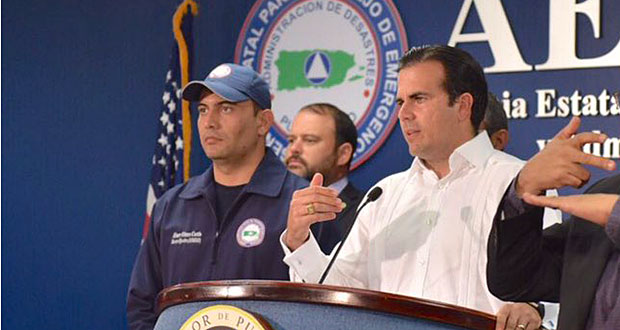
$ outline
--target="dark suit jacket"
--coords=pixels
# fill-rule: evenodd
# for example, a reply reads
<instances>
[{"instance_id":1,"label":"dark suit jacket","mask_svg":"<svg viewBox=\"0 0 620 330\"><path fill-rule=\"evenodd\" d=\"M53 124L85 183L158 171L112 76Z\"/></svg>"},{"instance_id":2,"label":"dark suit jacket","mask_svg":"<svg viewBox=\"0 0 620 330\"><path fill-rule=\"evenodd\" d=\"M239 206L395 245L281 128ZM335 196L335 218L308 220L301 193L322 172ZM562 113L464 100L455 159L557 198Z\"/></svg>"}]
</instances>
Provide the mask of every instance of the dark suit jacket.
<instances>
[{"instance_id":1,"label":"dark suit jacket","mask_svg":"<svg viewBox=\"0 0 620 330\"><path fill-rule=\"evenodd\" d=\"M487 281L490 291L501 299L511 301L549 301L560 302L560 311L558 329L567 330L582 329L586 326L589 314L600 278L611 253L615 247L606 234L603 227L573 216L561 224L556 224L542 231L542 208L534 208L520 216L500 221L500 211L496 214L488 245ZM620 194L620 175L616 175L597 182L585 193L609 193Z\"/></svg>"},{"instance_id":2,"label":"dark suit jacket","mask_svg":"<svg viewBox=\"0 0 620 330\"><path fill-rule=\"evenodd\" d=\"M312 224L311 229L324 254L329 254L337 243L340 242L344 234L349 227L352 226L357 208L364 195L362 192L355 188L350 181L341 192L338 197L346 203L346 207L342 212L338 214L335 220Z\"/></svg>"}]
</instances>

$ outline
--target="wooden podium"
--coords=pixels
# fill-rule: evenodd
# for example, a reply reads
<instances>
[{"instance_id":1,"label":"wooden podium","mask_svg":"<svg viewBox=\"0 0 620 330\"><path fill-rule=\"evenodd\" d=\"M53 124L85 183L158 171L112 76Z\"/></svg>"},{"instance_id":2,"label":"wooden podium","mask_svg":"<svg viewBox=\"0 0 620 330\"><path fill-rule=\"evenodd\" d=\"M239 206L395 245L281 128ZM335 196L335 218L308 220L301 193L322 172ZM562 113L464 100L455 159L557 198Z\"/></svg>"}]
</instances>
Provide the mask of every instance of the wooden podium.
<instances>
[{"instance_id":1,"label":"wooden podium","mask_svg":"<svg viewBox=\"0 0 620 330\"><path fill-rule=\"evenodd\" d=\"M160 313L155 330L179 329L195 313L207 307L217 305L227 305L234 306L252 314L275 330L312 329L444 329L487 329L491 330L495 328L495 317L489 314L465 308L417 298L366 290L324 285L271 281L234 280L190 283L177 285L163 290L158 297L158 306ZM193 329L206 329L197 326Z\"/></svg>"}]
</instances>

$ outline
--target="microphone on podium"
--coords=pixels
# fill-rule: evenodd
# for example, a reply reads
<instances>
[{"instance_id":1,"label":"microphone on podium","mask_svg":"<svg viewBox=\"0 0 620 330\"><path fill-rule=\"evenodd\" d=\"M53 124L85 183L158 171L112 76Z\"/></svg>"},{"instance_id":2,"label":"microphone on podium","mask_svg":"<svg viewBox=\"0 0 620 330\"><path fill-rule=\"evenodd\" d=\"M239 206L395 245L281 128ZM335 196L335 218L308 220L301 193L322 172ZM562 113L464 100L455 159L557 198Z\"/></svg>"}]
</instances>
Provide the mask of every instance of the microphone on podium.
<instances>
[{"instance_id":1,"label":"microphone on podium","mask_svg":"<svg viewBox=\"0 0 620 330\"><path fill-rule=\"evenodd\" d=\"M322 274L318 284L322 284L327 276L342 247L352 228L360 212L367 204L376 200L380 197L382 193L382 189L379 187L375 187L369 192L365 201L358 209L355 214L353 220L350 225L345 232L343 237L336 251L332 257L327 267Z\"/></svg>"}]
</instances>

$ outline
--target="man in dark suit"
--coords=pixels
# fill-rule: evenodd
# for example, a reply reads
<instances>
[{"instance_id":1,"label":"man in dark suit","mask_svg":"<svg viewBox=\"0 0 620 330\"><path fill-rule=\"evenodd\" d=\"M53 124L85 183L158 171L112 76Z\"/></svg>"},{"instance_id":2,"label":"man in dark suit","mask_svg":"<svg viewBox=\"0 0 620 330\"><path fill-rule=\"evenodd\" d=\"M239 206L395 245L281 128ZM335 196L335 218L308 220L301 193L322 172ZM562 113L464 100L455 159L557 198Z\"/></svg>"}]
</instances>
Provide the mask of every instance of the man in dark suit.
<instances>
[{"instance_id":1,"label":"man in dark suit","mask_svg":"<svg viewBox=\"0 0 620 330\"><path fill-rule=\"evenodd\" d=\"M352 159L357 145L357 129L347 114L331 104L325 103L316 103L305 106L301 109L293 121L288 138L289 144L286 155L286 165L290 171L302 177L309 179L316 173L321 173L324 178L324 185L339 191L339 197L346 205L343 211L337 215L336 221L332 221L314 224L311 229L323 252L329 253L341 239L343 234L352 224L357 207L363 197L363 193L354 187L347 177Z\"/></svg>"},{"instance_id":2,"label":"man in dark suit","mask_svg":"<svg viewBox=\"0 0 620 330\"><path fill-rule=\"evenodd\" d=\"M580 148L586 143L602 142L607 138L603 135L592 133L575 134L579 126L579 119L574 117L570 124L556 136L552 142L527 163L508 190L496 215L489 239L488 250L487 278L490 291L501 299L521 301L543 300L560 302L559 329L620 329L620 205L617 198L620 193L620 175L615 175L595 183L583 196L547 197L539 196L544 189L566 186L580 187L588 181L590 174L582 165L587 164L610 170L615 169L615 162L583 153ZM565 222L542 230L542 210L541 206L555 207L574 215Z\"/></svg>"},{"instance_id":3,"label":"man in dark suit","mask_svg":"<svg viewBox=\"0 0 620 330\"><path fill-rule=\"evenodd\" d=\"M483 121L480 124L478 131L486 130L489 137L494 148L501 151L504 151L509 141L508 120L502 105L493 93L489 92L488 95L488 100Z\"/></svg>"}]
</instances>

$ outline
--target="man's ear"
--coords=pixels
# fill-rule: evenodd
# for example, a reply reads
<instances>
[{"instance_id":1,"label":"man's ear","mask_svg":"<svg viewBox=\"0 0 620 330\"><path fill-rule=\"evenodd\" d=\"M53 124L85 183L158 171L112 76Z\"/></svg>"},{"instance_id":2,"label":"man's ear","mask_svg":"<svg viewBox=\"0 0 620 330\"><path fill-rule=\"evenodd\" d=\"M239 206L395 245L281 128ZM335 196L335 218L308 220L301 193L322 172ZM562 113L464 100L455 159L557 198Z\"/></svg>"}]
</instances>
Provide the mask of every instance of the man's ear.
<instances>
[{"instance_id":1,"label":"man's ear","mask_svg":"<svg viewBox=\"0 0 620 330\"><path fill-rule=\"evenodd\" d=\"M266 136L268 132L274 121L274 115L271 109L265 109L263 110L259 110L257 114L258 128L258 132L259 136Z\"/></svg>"},{"instance_id":2,"label":"man's ear","mask_svg":"<svg viewBox=\"0 0 620 330\"><path fill-rule=\"evenodd\" d=\"M473 112L473 105L474 101L473 97L470 93L466 92L462 94L460 94L458 102L459 102L458 117L459 121L470 121L472 110Z\"/></svg>"},{"instance_id":3,"label":"man's ear","mask_svg":"<svg viewBox=\"0 0 620 330\"><path fill-rule=\"evenodd\" d=\"M503 151L506 147L509 141L509 133L507 129L500 129L491 135L490 139L491 139L492 144L495 149Z\"/></svg>"},{"instance_id":4,"label":"man's ear","mask_svg":"<svg viewBox=\"0 0 620 330\"><path fill-rule=\"evenodd\" d=\"M337 166L343 166L347 165L352 158L353 156L353 148L351 144L347 142L342 144L338 147L337 154Z\"/></svg>"}]
</instances>

